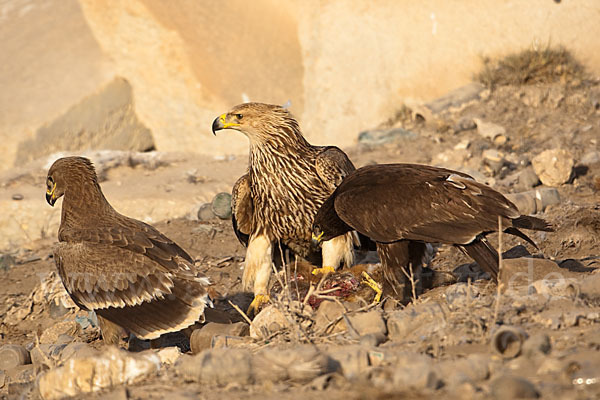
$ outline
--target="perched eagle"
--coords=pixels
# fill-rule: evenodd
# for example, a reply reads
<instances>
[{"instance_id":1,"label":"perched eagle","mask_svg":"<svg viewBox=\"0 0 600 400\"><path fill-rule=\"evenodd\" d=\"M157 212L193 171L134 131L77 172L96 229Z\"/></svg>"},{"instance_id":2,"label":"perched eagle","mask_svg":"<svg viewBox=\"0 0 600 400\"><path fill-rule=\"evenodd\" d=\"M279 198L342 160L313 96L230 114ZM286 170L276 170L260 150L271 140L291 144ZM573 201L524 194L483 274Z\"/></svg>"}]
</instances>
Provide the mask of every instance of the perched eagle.
<instances>
[{"instance_id":1,"label":"perched eagle","mask_svg":"<svg viewBox=\"0 0 600 400\"><path fill-rule=\"evenodd\" d=\"M376 242L386 282L395 292L396 297L406 300L412 289L406 276L412 271L417 280L425 250L426 243L454 244L471 257L497 281L499 266L498 254L486 239L485 235L498 230L499 217L505 232L518 236L536 246L519 228L547 231L553 230L544 220L529 216L522 216L515 205L498 192L483 184L474 181L472 177L460 172L423 165L407 164L383 164L360 168L348 176L325 202L316 215L313 230L313 238L317 240L327 240L355 229Z\"/></svg>"},{"instance_id":2,"label":"perched eagle","mask_svg":"<svg viewBox=\"0 0 600 400\"><path fill-rule=\"evenodd\" d=\"M320 147L311 145L302 135L297 121L288 110L280 106L257 103L246 103L234 107L231 111L216 118L212 126L213 133L222 129L232 129L240 131L248 137L250 146L248 171L234 185L232 197L233 225L236 234L242 243L247 246L243 283L245 290L253 290L255 298L250 307L250 311L258 309L261 303L268 301L268 287L274 250L281 245L290 249L294 254L306 258L312 258L319 250L312 245L311 238L313 219L321 205L349 173L356 169L343 151L333 146ZM331 272L343 262L351 266L353 254L353 236L344 232L338 237L331 237L322 244L322 272Z\"/></svg>"},{"instance_id":3,"label":"perched eagle","mask_svg":"<svg viewBox=\"0 0 600 400\"><path fill-rule=\"evenodd\" d=\"M165 333L179 331L204 318L205 307L212 304L207 293L208 279L196 273L193 260L184 250L153 227L140 221L123 216L113 209L104 196L98 183L94 167L88 159L80 157L69 157L56 160L48 171L46 199L52 207L58 198L64 196L58 238L59 242L54 249L54 259L60 276L67 291L75 303L82 309L95 311L101 322L101 327L116 325L143 339L155 339ZM120 338L108 336L103 327L103 339L114 344Z\"/></svg>"}]
</instances>

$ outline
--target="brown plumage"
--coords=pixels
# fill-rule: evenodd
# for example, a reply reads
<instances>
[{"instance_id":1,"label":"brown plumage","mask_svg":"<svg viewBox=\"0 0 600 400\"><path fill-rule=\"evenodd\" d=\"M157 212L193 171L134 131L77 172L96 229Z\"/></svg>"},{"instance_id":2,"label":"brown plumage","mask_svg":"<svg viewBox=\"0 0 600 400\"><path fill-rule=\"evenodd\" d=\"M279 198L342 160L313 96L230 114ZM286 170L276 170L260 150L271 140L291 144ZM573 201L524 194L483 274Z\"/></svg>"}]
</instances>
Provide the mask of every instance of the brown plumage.
<instances>
[{"instance_id":1,"label":"brown plumage","mask_svg":"<svg viewBox=\"0 0 600 400\"><path fill-rule=\"evenodd\" d=\"M376 242L387 282L399 297L404 298L412 292L402 269L410 267L418 277L426 243L440 243L456 245L470 256L496 280L498 275L498 254L485 238L485 234L498 230L499 217L505 232L518 236L535 245L519 228L548 231L553 230L544 220L528 216L521 216L516 206L498 192L483 184L474 181L470 176L460 172L423 165L405 164L388 164L363 167L348 176L322 206L315 219L314 234L325 240L353 229L367 236Z\"/></svg>"},{"instance_id":2,"label":"brown plumage","mask_svg":"<svg viewBox=\"0 0 600 400\"><path fill-rule=\"evenodd\" d=\"M281 245L290 249L297 255L313 260L319 249L311 246L311 235L313 219L319 207L347 175L354 170L354 166L344 152L333 146L322 147L309 144L303 136L297 122L289 111L279 106L256 103L246 103L234 107L231 111L216 118L212 127L214 131L230 128L243 132L250 140L250 153L248 171L236 183L233 189L232 204L234 229L241 242L248 246L243 280L244 288L249 289L253 286L255 295L266 296L274 249ZM324 245L322 251L323 265L335 268L342 262L351 263L352 255L352 235L344 235Z\"/></svg>"},{"instance_id":3,"label":"brown plumage","mask_svg":"<svg viewBox=\"0 0 600 400\"><path fill-rule=\"evenodd\" d=\"M165 333L181 330L203 319L204 309L210 302L207 292L208 279L195 272L193 260L185 251L150 225L122 215L113 209L104 196L98 183L94 167L88 159L80 157L65 157L57 160L48 171L46 199L52 207L57 199L64 196L57 244L54 251L54 258L60 276L67 291L78 306L86 310L94 310L99 317L106 319L143 339L154 339Z\"/></svg>"}]
</instances>

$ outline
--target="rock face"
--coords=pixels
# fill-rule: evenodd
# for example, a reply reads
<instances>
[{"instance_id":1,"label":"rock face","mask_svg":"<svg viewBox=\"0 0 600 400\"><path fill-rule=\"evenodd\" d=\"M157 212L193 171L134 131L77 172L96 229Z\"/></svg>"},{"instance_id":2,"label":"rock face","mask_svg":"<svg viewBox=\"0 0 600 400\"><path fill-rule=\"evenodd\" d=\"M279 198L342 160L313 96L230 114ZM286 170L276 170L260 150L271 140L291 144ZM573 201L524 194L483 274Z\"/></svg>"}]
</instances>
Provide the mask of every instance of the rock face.
<instances>
[{"instance_id":1,"label":"rock face","mask_svg":"<svg viewBox=\"0 0 600 400\"><path fill-rule=\"evenodd\" d=\"M151 130L157 151L193 150L200 153L235 154L247 152L246 139L223 134L214 139L209 130L214 117L237 103L249 100L283 104L291 99L291 109L300 120L309 139L318 144L353 145L357 133L375 126L394 113L400 103L424 103L467 84L480 66L480 55L496 55L530 45L536 38L555 37L562 39L580 59L586 61L592 73L597 73L600 57L594 38L600 34L600 26L589 19L587 9L595 9L596 0L583 0L577 3L539 1L521 6L516 14L512 3L486 0L475 7L467 1L456 4L433 0L424 11L422 5L406 1L391 2L377 1L285 2L274 7L271 0L257 0L250 6L239 0L223 3L200 4L185 0L173 8L161 0L134 0L106 6L103 0L70 0L49 2L34 0L5 7L0 15L2 21L0 51L4 61L0 76L0 132L2 153L8 160L0 168L13 166L18 142L31 138L40 129L118 76L131 83L138 122ZM449 99L428 104L437 111L474 97L482 89L472 86Z\"/></svg>"},{"instance_id":2,"label":"rock face","mask_svg":"<svg viewBox=\"0 0 600 400\"><path fill-rule=\"evenodd\" d=\"M40 157L61 151L74 151L108 149L113 150L123 150L144 151L152 149L154 145L153 139L149 129L140 122L135 113L132 89L126 80L118 78L103 88L100 92L85 99L48 125L38 129L35 138L19 143L15 164L20 165Z\"/></svg>"}]
</instances>

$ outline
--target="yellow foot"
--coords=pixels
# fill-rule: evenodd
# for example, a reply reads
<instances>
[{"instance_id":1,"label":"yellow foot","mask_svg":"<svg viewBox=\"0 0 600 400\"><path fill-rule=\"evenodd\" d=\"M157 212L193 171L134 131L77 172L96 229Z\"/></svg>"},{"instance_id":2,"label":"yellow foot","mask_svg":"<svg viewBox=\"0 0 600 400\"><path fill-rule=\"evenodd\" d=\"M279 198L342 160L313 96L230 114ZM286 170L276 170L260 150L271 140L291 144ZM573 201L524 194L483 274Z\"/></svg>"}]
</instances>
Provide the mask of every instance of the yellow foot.
<instances>
[{"instance_id":1,"label":"yellow foot","mask_svg":"<svg viewBox=\"0 0 600 400\"><path fill-rule=\"evenodd\" d=\"M379 303L381 299L382 293L382 289L381 285L371 278L369 274L365 271L363 271L362 274L363 278L362 283L364 283L373 289L376 293L376 295L373 301L375 303Z\"/></svg>"},{"instance_id":2,"label":"yellow foot","mask_svg":"<svg viewBox=\"0 0 600 400\"><path fill-rule=\"evenodd\" d=\"M270 295L259 294L255 296L248 309L247 312L248 315L255 314L257 314L261 305L269 302L270 300Z\"/></svg>"},{"instance_id":3,"label":"yellow foot","mask_svg":"<svg viewBox=\"0 0 600 400\"><path fill-rule=\"evenodd\" d=\"M313 269L312 274L315 275L320 275L334 273L335 271L334 267L326 266L325 267Z\"/></svg>"}]
</instances>

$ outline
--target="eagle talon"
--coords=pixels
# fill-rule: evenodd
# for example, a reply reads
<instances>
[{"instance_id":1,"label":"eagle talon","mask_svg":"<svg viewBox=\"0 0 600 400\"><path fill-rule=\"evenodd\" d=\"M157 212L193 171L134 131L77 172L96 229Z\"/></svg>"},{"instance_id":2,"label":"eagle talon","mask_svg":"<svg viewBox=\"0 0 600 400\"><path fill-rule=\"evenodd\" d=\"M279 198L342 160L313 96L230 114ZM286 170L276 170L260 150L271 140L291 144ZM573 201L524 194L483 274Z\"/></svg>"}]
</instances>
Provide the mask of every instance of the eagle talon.
<instances>
[{"instance_id":1,"label":"eagle talon","mask_svg":"<svg viewBox=\"0 0 600 400\"><path fill-rule=\"evenodd\" d=\"M362 274L363 278L362 283L364 283L373 289L376 293L373 303L379 303L381 299L382 294L382 290L381 285L371 278L369 274L365 271L363 271Z\"/></svg>"},{"instance_id":2,"label":"eagle talon","mask_svg":"<svg viewBox=\"0 0 600 400\"><path fill-rule=\"evenodd\" d=\"M312 270L312 274L315 275L321 275L333 273L335 272L335 269L333 267L329 266L327 266L320 268L316 268Z\"/></svg>"},{"instance_id":3,"label":"eagle talon","mask_svg":"<svg viewBox=\"0 0 600 400\"><path fill-rule=\"evenodd\" d=\"M269 302L270 300L270 296L265 294L260 294L256 295L248 308L247 313L249 315L253 314L256 315L262 305Z\"/></svg>"}]
</instances>

